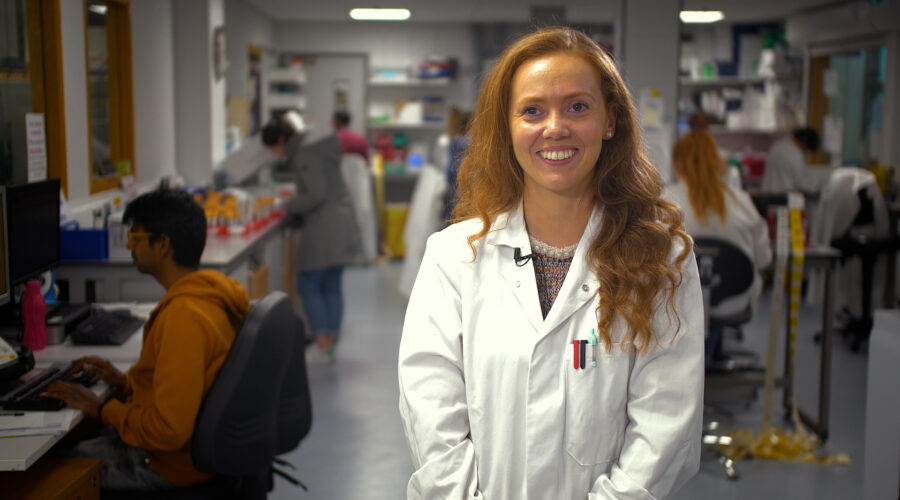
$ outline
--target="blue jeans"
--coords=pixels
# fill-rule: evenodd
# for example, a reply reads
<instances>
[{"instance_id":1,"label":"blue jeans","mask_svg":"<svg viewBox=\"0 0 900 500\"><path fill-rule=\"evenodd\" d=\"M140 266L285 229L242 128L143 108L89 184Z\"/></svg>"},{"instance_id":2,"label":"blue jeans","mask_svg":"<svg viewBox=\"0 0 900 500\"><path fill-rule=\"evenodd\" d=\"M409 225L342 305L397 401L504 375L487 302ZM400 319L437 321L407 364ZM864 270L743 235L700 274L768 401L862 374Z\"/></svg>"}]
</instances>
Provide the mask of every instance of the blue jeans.
<instances>
[{"instance_id":1,"label":"blue jeans","mask_svg":"<svg viewBox=\"0 0 900 500\"><path fill-rule=\"evenodd\" d=\"M298 276L298 290L303 302L308 321L313 334L323 334L337 337L340 331L343 309L342 286L341 288L343 266L334 266L329 268L307 271L299 271Z\"/></svg>"},{"instance_id":2,"label":"blue jeans","mask_svg":"<svg viewBox=\"0 0 900 500\"><path fill-rule=\"evenodd\" d=\"M75 446L70 449L61 451L60 455L70 457L101 458L101 472L100 487L104 490L127 490L150 491L174 489L174 485L158 474L150 465L145 451L125 444L119 437L116 431L109 427L103 427L98 436L78 442Z\"/></svg>"}]
</instances>

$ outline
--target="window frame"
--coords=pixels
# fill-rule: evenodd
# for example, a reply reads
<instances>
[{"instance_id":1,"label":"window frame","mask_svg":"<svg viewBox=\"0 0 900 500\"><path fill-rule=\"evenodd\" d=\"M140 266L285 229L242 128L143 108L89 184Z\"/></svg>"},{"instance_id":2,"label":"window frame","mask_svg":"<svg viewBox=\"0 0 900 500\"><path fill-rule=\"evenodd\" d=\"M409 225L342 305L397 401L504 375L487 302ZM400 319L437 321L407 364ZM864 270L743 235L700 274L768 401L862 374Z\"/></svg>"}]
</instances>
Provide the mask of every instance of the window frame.
<instances>
[{"instance_id":1,"label":"window frame","mask_svg":"<svg viewBox=\"0 0 900 500\"><path fill-rule=\"evenodd\" d=\"M110 156L113 163L124 160L130 161L128 173L118 173L113 177L95 178L93 171L93 152L90 144L92 131L90 112L90 79L88 55L88 21L87 14L88 0L83 0L85 49L85 76L87 83L86 93L88 116L88 171L91 195L105 191L118 188L122 177L136 174L134 138L134 120L130 0L104 0L108 8L106 15L107 25L106 45L108 66L108 89L110 129Z\"/></svg>"}]
</instances>

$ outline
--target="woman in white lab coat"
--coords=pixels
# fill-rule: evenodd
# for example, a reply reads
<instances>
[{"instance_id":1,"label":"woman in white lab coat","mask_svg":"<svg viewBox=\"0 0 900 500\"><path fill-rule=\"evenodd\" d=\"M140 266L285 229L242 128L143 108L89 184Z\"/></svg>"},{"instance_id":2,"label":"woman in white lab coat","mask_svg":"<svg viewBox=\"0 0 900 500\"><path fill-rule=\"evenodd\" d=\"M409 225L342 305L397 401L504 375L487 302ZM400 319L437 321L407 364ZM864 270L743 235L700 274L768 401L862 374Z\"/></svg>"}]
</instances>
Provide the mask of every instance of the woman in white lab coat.
<instances>
[{"instance_id":1,"label":"woman in white lab coat","mask_svg":"<svg viewBox=\"0 0 900 500\"><path fill-rule=\"evenodd\" d=\"M677 208L660 198L662 180L641 150L641 133L630 94L608 55L584 34L563 27L535 32L507 48L484 83L470 129L472 143L460 171L457 223L430 237L409 304L399 352L400 409L415 471L408 484L409 499L655 499L665 497L698 471L701 426L703 371L702 301L694 257Z\"/></svg>"},{"instance_id":2,"label":"woman in white lab coat","mask_svg":"<svg viewBox=\"0 0 900 500\"><path fill-rule=\"evenodd\" d=\"M755 308L755 303L762 289L762 279L759 272L771 263L772 255L767 226L755 207L749 195L739 187L729 185L721 175L725 163L719 155L714 139L706 130L694 130L676 143L673 150L673 165L678 181L665 187L663 197L683 209L685 230L693 237L711 237L724 240L737 246L752 262L756 272L752 285L746 292L729 297L713 307L709 313L723 315L738 313L751 305ZM720 347L721 329L711 330L706 342L706 357L708 362L714 361Z\"/></svg>"},{"instance_id":3,"label":"woman in white lab coat","mask_svg":"<svg viewBox=\"0 0 900 500\"><path fill-rule=\"evenodd\" d=\"M719 157L715 142L711 135L704 131L693 131L677 142L673 150L673 166L679 181L665 187L664 198L679 206L683 212L685 230L693 237L709 236L724 239L736 245L749 257L756 270L760 271L769 266L772 258L771 245L766 224L755 207L749 194L737 187L727 184L720 174L724 166L723 160ZM743 310L758 297L762 287L762 280L758 272L753 285L747 293L731 297L720 304L715 312L722 314L731 314Z\"/></svg>"}]
</instances>

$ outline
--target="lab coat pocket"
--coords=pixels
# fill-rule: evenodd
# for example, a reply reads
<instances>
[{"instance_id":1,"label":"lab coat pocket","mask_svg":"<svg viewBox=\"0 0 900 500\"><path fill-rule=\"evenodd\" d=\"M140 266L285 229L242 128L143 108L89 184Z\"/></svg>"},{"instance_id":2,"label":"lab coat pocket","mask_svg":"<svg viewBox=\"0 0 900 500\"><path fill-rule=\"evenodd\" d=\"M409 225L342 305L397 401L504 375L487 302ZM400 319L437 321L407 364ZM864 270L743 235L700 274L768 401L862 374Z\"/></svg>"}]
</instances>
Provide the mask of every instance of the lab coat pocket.
<instances>
[{"instance_id":1,"label":"lab coat pocket","mask_svg":"<svg viewBox=\"0 0 900 500\"><path fill-rule=\"evenodd\" d=\"M603 347L597 346L601 353L597 359L597 367L587 363L583 369L574 369L570 362L565 368L566 389L565 442L567 453L579 464L585 466L594 466L615 460L623 442L626 417L627 385L630 358L615 345L610 353L603 352Z\"/></svg>"}]
</instances>

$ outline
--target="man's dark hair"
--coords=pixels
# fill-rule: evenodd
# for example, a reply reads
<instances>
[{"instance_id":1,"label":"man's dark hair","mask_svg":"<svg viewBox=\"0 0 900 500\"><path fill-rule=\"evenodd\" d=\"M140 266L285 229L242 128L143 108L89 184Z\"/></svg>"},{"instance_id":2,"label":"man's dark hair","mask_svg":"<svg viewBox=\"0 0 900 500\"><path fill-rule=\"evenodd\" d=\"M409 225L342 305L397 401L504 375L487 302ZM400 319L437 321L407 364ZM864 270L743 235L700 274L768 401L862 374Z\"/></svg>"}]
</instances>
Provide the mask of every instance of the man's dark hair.
<instances>
[{"instance_id":1,"label":"man's dark hair","mask_svg":"<svg viewBox=\"0 0 900 500\"><path fill-rule=\"evenodd\" d=\"M819 147L820 139L818 132L812 128L799 128L794 130L793 135L796 140L802 145L805 150L810 151L817 151Z\"/></svg>"},{"instance_id":2,"label":"man's dark hair","mask_svg":"<svg viewBox=\"0 0 900 500\"><path fill-rule=\"evenodd\" d=\"M344 126L349 125L351 119L350 115L347 111L339 110L334 112L334 119L339 125Z\"/></svg>"},{"instance_id":3,"label":"man's dark hair","mask_svg":"<svg viewBox=\"0 0 900 500\"><path fill-rule=\"evenodd\" d=\"M195 202L189 194L175 189L159 189L144 194L129 203L123 216L125 224L143 226L145 232L154 233L149 242L154 243L160 235L168 236L174 251L173 257L176 264L183 267L198 268L202 253L205 246L207 230L205 213L201 206Z\"/></svg>"},{"instance_id":4,"label":"man's dark hair","mask_svg":"<svg viewBox=\"0 0 900 500\"><path fill-rule=\"evenodd\" d=\"M283 138L285 143L293 136L295 132L293 128L279 120L275 120L270 122L264 126L261 132L261 138L264 145L269 146L273 146L278 144L279 140Z\"/></svg>"}]
</instances>

